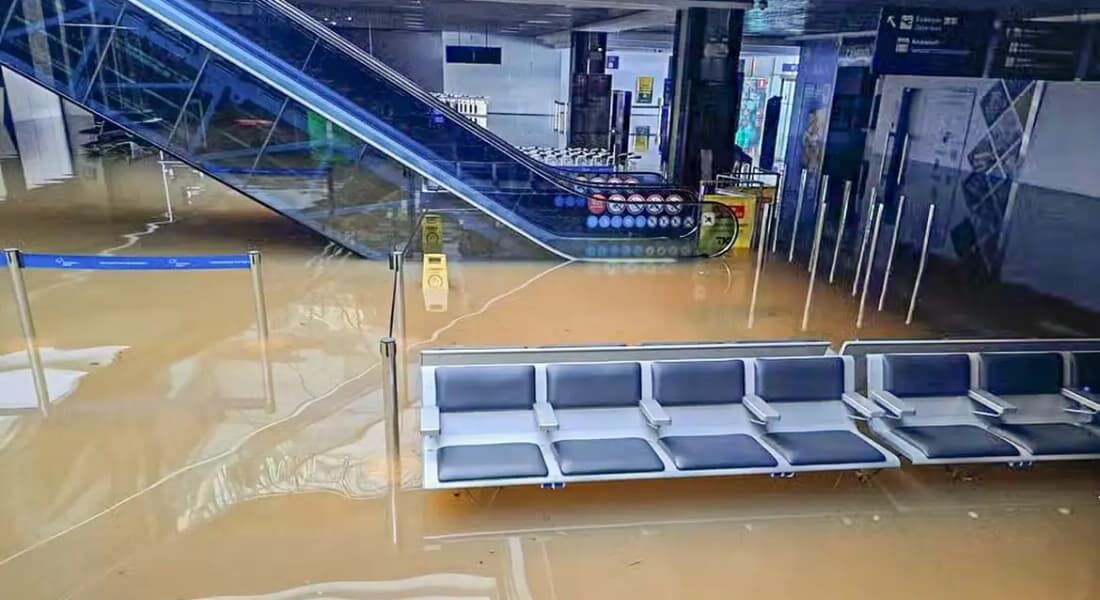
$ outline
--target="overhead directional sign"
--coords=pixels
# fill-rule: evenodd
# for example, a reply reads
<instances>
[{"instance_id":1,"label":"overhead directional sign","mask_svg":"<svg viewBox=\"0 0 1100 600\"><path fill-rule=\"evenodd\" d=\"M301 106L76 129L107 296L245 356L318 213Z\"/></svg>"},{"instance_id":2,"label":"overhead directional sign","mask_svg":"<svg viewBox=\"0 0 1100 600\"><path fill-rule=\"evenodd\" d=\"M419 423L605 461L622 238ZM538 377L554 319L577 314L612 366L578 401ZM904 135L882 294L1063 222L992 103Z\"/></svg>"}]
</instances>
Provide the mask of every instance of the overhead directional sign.
<instances>
[{"instance_id":1,"label":"overhead directional sign","mask_svg":"<svg viewBox=\"0 0 1100 600\"><path fill-rule=\"evenodd\" d=\"M872 65L875 74L898 74L978 77L982 75L994 24L994 13L990 11L955 11L920 8L886 7L881 12Z\"/></svg>"},{"instance_id":2,"label":"overhead directional sign","mask_svg":"<svg viewBox=\"0 0 1100 600\"><path fill-rule=\"evenodd\" d=\"M1073 80L1086 53L1089 40L1089 29L1087 25L1075 23L1060 23L1025 21L1006 21L1000 25L995 42L994 57L989 75L997 78L1047 80Z\"/></svg>"}]
</instances>

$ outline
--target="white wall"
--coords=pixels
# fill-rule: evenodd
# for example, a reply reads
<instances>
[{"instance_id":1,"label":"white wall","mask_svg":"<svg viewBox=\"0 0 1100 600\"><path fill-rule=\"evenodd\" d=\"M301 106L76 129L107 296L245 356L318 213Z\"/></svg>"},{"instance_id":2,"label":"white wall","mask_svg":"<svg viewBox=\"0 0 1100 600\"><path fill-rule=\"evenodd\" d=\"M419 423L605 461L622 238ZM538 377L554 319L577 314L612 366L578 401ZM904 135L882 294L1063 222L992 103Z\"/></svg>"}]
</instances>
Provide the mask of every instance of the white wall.
<instances>
[{"instance_id":1,"label":"white wall","mask_svg":"<svg viewBox=\"0 0 1100 600\"><path fill-rule=\"evenodd\" d=\"M1047 84L1026 158L1019 177L1021 183L1100 198L1100 112L1096 111L1100 103L1100 82L1059 82Z\"/></svg>"},{"instance_id":2,"label":"white wall","mask_svg":"<svg viewBox=\"0 0 1100 600\"><path fill-rule=\"evenodd\" d=\"M563 100L561 82L563 77L561 52L526 38L470 33L443 32L444 45L464 45L501 47L502 65L444 64L444 91L448 93L489 97L489 113L506 113L536 115L553 115L555 100Z\"/></svg>"}]
</instances>

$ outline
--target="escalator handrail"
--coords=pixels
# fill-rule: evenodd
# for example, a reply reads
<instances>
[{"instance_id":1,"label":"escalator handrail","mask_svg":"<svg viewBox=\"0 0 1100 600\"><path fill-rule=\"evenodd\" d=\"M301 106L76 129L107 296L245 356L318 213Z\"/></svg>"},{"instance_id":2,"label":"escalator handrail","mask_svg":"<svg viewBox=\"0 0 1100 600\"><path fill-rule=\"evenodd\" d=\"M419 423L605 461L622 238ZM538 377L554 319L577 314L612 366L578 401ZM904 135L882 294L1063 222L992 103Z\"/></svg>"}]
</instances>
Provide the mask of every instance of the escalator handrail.
<instances>
[{"instance_id":1,"label":"escalator handrail","mask_svg":"<svg viewBox=\"0 0 1100 600\"><path fill-rule=\"evenodd\" d=\"M475 124L455 109L440 100L414 82L327 27L300 9L284 0L252 0L258 4L266 5L340 51L381 75L391 83L434 109L446 114L457 124L495 148L531 169L539 172L549 179L557 179L569 185L589 189L588 194L594 193L586 182L553 171L551 166L536 160L520 151L516 147L488 129ZM647 189L666 188L665 194L674 193L694 197L694 192L674 185L643 185L633 186L622 184L623 189L643 188Z\"/></svg>"}]
</instances>

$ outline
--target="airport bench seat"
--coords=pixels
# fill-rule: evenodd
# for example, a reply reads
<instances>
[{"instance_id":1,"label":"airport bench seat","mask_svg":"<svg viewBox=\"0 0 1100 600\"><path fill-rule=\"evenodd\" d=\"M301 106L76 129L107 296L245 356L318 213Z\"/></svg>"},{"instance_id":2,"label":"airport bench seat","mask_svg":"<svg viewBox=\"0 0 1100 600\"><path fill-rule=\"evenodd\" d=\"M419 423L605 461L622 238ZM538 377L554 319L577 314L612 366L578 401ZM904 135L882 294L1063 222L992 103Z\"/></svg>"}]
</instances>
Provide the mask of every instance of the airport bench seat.
<instances>
[{"instance_id":1,"label":"airport bench seat","mask_svg":"<svg viewBox=\"0 0 1100 600\"><path fill-rule=\"evenodd\" d=\"M962 353L939 354L892 354L868 356L868 396L885 409L883 416L872 421L871 428L877 437L915 463L1013 462L1020 460L1021 452L1018 447L994 431L979 416L981 406L975 407L975 400L970 398L973 366L970 356Z\"/></svg>"},{"instance_id":2,"label":"airport bench seat","mask_svg":"<svg viewBox=\"0 0 1100 600\"><path fill-rule=\"evenodd\" d=\"M750 396L750 405L763 430L762 439L791 465L797 467L862 468L898 466L897 458L859 432L853 421L853 409L867 417L872 413L862 399L855 399L852 365L848 357L829 356L821 357L771 358L754 361L754 394Z\"/></svg>"},{"instance_id":3,"label":"airport bench seat","mask_svg":"<svg viewBox=\"0 0 1100 600\"><path fill-rule=\"evenodd\" d=\"M1100 433L1088 424L1097 415L1096 404L1088 397L1067 389L1075 384L1070 379L1072 365L1084 366L1086 382L1091 375L1093 353L1077 353L1084 356L1054 352L989 352L974 355L980 365L979 392L1004 409L991 416L993 430L1026 450L1032 460L1083 459L1100 458Z\"/></svg>"},{"instance_id":4,"label":"airport bench seat","mask_svg":"<svg viewBox=\"0 0 1100 600\"><path fill-rule=\"evenodd\" d=\"M652 364L653 396L670 416L670 425L659 441L677 468L686 471L764 469L777 467L780 463L760 442L754 434L746 410L741 406L745 393L745 360L713 360L709 361L660 361Z\"/></svg>"}]
</instances>

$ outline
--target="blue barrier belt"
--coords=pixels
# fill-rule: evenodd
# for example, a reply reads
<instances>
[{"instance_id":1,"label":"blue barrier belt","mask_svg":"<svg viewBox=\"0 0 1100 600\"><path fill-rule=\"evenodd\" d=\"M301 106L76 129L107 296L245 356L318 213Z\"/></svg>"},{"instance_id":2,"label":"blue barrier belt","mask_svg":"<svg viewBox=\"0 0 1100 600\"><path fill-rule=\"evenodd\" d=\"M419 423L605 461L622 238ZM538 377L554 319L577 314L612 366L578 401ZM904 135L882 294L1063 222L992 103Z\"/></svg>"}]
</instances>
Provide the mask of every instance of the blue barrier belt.
<instances>
[{"instance_id":1,"label":"blue barrier belt","mask_svg":"<svg viewBox=\"0 0 1100 600\"><path fill-rule=\"evenodd\" d=\"M122 257L36 254L21 254L23 267L27 269L93 270L138 271L152 270L163 271L210 270L244 270L250 267L249 257L245 255L152 257Z\"/></svg>"}]
</instances>

